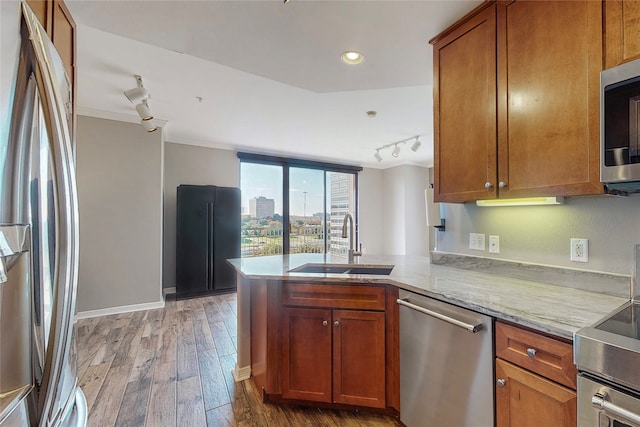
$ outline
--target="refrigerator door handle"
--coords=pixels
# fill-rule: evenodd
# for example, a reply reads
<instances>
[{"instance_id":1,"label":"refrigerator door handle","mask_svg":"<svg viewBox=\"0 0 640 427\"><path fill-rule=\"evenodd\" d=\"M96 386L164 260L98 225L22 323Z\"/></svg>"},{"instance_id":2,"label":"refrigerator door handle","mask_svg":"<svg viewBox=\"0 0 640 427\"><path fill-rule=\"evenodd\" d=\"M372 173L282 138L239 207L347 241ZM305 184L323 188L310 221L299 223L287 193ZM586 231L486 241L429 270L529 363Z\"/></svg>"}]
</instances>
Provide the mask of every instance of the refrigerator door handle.
<instances>
[{"instance_id":1,"label":"refrigerator door handle","mask_svg":"<svg viewBox=\"0 0 640 427\"><path fill-rule=\"evenodd\" d=\"M213 224L214 218L214 203L207 203L207 224L206 228L207 234L207 290L213 290L214 264L213 259L214 245L214 241L213 237L214 233L214 228Z\"/></svg>"}]
</instances>

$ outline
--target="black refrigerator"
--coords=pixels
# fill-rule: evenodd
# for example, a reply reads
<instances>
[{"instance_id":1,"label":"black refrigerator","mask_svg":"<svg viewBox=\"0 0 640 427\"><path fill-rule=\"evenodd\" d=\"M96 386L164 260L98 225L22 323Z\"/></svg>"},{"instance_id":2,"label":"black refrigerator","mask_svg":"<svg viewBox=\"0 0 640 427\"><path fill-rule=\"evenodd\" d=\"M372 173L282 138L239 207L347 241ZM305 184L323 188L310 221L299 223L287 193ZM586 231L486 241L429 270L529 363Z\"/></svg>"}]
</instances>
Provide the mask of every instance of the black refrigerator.
<instances>
[{"instance_id":1,"label":"black refrigerator","mask_svg":"<svg viewBox=\"0 0 640 427\"><path fill-rule=\"evenodd\" d=\"M177 189L176 284L176 298L183 298L207 294L236 291L236 271L224 260L240 257L241 219L240 192L239 188L191 185L180 185Z\"/></svg>"}]
</instances>

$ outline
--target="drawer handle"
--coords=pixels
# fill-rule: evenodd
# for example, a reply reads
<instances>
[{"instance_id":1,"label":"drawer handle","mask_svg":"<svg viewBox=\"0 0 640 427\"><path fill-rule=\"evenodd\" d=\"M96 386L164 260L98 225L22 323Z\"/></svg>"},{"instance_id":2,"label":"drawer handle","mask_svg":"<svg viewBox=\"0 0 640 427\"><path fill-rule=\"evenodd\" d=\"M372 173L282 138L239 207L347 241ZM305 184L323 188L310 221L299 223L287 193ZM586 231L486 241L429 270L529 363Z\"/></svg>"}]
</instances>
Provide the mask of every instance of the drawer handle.
<instances>
[{"instance_id":1,"label":"drawer handle","mask_svg":"<svg viewBox=\"0 0 640 427\"><path fill-rule=\"evenodd\" d=\"M327 325L328 327L328 322L329 321L325 320L322 322L322 325L326 327Z\"/></svg>"},{"instance_id":2,"label":"drawer handle","mask_svg":"<svg viewBox=\"0 0 640 427\"><path fill-rule=\"evenodd\" d=\"M503 388L506 384L506 380L504 379L498 379L497 382L498 387Z\"/></svg>"},{"instance_id":3,"label":"drawer handle","mask_svg":"<svg viewBox=\"0 0 640 427\"><path fill-rule=\"evenodd\" d=\"M339 325L340 327L340 322L339 321L335 321L334 324L334 326L338 327Z\"/></svg>"},{"instance_id":4,"label":"drawer handle","mask_svg":"<svg viewBox=\"0 0 640 427\"><path fill-rule=\"evenodd\" d=\"M536 354L536 349L534 348L528 348L527 351L527 355L531 358L535 358Z\"/></svg>"}]
</instances>

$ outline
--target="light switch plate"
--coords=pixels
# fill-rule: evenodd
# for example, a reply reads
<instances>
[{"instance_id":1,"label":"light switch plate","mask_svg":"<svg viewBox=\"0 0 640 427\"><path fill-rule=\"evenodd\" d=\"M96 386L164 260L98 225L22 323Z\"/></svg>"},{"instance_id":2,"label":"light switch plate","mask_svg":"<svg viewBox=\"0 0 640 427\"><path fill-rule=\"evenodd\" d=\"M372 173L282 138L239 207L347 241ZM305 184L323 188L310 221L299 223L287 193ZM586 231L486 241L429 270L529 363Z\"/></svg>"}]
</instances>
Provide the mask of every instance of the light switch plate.
<instances>
[{"instance_id":1,"label":"light switch plate","mask_svg":"<svg viewBox=\"0 0 640 427\"><path fill-rule=\"evenodd\" d=\"M588 262L588 239L575 238L571 238L570 241L571 246L570 251L570 260L578 262Z\"/></svg>"},{"instance_id":2,"label":"light switch plate","mask_svg":"<svg viewBox=\"0 0 640 427\"><path fill-rule=\"evenodd\" d=\"M469 248L473 250L485 251L485 235L480 233L470 233L469 236Z\"/></svg>"}]
</instances>

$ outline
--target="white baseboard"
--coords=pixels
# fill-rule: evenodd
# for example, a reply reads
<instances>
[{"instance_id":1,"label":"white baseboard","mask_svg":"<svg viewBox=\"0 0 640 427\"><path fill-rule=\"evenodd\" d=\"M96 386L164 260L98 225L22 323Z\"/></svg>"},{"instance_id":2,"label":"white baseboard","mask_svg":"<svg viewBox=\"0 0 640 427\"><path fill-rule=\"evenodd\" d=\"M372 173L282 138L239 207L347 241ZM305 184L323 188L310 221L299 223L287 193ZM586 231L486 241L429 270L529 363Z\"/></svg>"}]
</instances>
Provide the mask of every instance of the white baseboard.
<instances>
[{"instance_id":1,"label":"white baseboard","mask_svg":"<svg viewBox=\"0 0 640 427\"><path fill-rule=\"evenodd\" d=\"M245 380L250 378L251 376L251 366L240 367L236 364L233 370L232 374L234 378L234 381L237 382Z\"/></svg>"},{"instance_id":2,"label":"white baseboard","mask_svg":"<svg viewBox=\"0 0 640 427\"><path fill-rule=\"evenodd\" d=\"M164 308L165 304L163 300L155 302L138 304L122 306L112 307L103 309L93 310L78 312L76 315L76 320L81 319L103 316L137 311Z\"/></svg>"},{"instance_id":3,"label":"white baseboard","mask_svg":"<svg viewBox=\"0 0 640 427\"><path fill-rule=\"evenodd\" d=\"M163 297L166 297L166 295L173 294L177 293L176 292L176 288L175 286L173 287L169 287L163 288Z\"/></svg>"}]
</instances>

